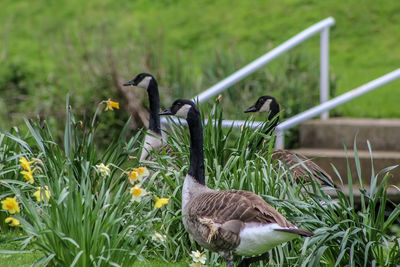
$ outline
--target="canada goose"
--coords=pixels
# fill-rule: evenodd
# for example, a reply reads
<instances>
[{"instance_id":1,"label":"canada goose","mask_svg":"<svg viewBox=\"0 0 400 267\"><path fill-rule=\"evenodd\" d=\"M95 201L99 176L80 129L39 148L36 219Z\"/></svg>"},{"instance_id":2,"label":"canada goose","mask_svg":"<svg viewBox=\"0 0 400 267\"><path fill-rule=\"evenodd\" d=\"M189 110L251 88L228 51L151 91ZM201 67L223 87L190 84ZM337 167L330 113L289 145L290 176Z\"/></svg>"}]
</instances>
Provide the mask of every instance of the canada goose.
<instances>
[{"instance_id":1,"label":"canada goose","mask_svg":"<svg viewBox=\"0 0 400 267\"><path fill-rule=\"evenodd\" d=\"M299 229L290 222L260 197L252 192L240 190L224 190L218 191L208 188L205 183L205 175L203 145L203 132L199 110L191 100L179 99L174 102L170 108L160 113L160 115L172 115L186 119L190 133L190 160L189 169L184 181L182 192L182 211L184 227L197 243L209 250L219 253L227 263L227 267L233 267L233 255L249 256L263 254L262 256L245 259L239 266L246 266L253 261L267 257L267 251L280 244L295 239L298 235L307 237L314 235L310 231Z\"/></svg>"},{"instance_id":2,"label":"canada goose","mask_svg":"<svg viewBox=\"0 0 400 267\"><path fill-rule=\"evenodd\" d=\"M331 186L337 188L329 174L316 164L309 159L303 155L294 153L287 150L280 149L274 151L272 157L273 160L277 160L278 165L280 161L288 166L293 177L293 178L302 177L306 177L311 176L311 180L312 179L323 185ZM261 96L254 105L250 107L244 111L245 113L254 112L264 112L269 113L268 120L272 122L271 126L267 127L266 134L272 133L278 123L279 119L279 114L280 110L279 105L277 101L274 97L266 95L268 96ZM256 145L258 146L261 144L262 140ZM303 166L299 161L299 160L303 162ZM324 178L320 178L322 174Z\"/></svg>"},{"instance_id":3,"label":"canada goose","mask_svg":"<svg viewBox=\"0 0 400 267\"><path fill-rule=\"evenodd\" d=\"M153 149L157 150L161 148L163 144L163 138L161 134L159 110L159 96L158 85L156 80L151 74L145 73L139 73L135 78L128 82L123 84L125 86L135 86L143 88L147 90L149 102L150 110L150 114L149 125L148 130L146 134L143 148L141 153L140 160L141 161L145 160L149 153Z\"/></svg>"}]
</instances>

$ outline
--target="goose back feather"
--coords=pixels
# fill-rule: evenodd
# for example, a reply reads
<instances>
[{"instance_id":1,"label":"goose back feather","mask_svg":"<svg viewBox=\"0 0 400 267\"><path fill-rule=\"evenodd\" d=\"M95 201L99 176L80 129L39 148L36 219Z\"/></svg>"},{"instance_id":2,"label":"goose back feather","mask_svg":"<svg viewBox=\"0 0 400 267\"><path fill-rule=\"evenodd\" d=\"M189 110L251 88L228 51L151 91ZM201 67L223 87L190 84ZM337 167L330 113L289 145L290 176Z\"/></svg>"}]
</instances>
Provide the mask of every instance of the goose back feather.
<instances>
[{"instance_id":1,"label":"goose back feather","mask_svg":"<svg viewBox=\"0 0 400 267\"><path fill-rule=\"evenodd\" d=\"M289 168L294 179L301 178L306 180L311 179L322 185L331 186L337 188L329 174L315 163L303 155L292 152L288 150L281 149L273 151L272 158L276 163L278 168L280 163L281 162ZM254 105L247 109L244 113L253 112L269 112L267 121L272 121L271 125L266 130L265 134L271 134L275 129L279 120L280 107L276 99L271 96L261 96ZM261 145L263 140L262 139L258 142L257 147ZM253 146L251 142L250 147Z\"/></svg>"}]
</instances>

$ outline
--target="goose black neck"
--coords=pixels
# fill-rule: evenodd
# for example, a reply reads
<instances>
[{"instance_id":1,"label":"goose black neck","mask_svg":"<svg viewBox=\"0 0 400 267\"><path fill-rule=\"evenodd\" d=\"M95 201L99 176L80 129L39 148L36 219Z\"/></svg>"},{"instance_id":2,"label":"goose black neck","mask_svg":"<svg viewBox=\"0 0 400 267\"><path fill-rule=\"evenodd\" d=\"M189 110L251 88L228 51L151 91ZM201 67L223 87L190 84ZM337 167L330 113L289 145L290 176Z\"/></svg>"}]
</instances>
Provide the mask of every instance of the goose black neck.
<instances>
[{"instance_id":1,"label":"goose black neck","mask_svg":"<svg viewBox=\"0 0 400 267\"><path fill-rule=\"evenodd\" d=\"M273 133L279 121L279 114L278 116L279 110L280 112L279 105L276 103L274 103L271 107L268 117L267 121L270 122L271 125L269 125L265 132L265 135L268 135ZM256 146L256 148L260 147L263 141L263 137L261 137ZM251 141L249 146L250 150L253 146L253 141Z\"/></svg>"},{"instance_id":2,"label":"goose black neck","mask_svg":"<svg viewBox=\"0 0 400 267\"><path fill-rule=\"evenodd\" d=\"M151 79L147 90L148 94L150 110L149 129L154 132L158 134L161 134L160 121L159 111L160 107L159 98L159 94L157 82L156 83L155 79Z\"/></svg>"},{"instance_id":3,"label":"goose black neck","mask_svg":"<svg viewBox=\"0 0 400 267\"><path fill-rule=\"evenodd\" d=\"M278 123L279 119L279 115L277 116L276 117L277 113L275 112L274 112L271 111L268 117L268 121L273 123L269 126L265 132L266 135L271 134L272 134L276 127Z\"/></svg>"},{"instance_id":4,"label":"goose black neck","mask_svg":"<svg viewBox=\"0 0 400 267\"><path fill-rule=\"evenodd\" d=\"M203 140L203 131L201 122L201 118L198 110L193 110L193 107L189 112L187 118L187 122L189 127L190 135L190 164L188 174L195 178L198 183L205 185L205 176L204 163Z\"/></svg>"}]
</instances>

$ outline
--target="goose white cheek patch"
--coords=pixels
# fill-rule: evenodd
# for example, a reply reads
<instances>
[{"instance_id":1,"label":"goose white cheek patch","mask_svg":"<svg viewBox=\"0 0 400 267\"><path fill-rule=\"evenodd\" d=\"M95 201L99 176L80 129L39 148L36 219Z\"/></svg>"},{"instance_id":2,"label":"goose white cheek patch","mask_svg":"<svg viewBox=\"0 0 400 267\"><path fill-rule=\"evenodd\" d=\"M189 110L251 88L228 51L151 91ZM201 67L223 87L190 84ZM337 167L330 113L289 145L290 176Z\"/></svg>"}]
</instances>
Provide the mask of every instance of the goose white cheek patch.
<instances>
[{"instance_id":1,"label":"goose white cheek patch","mask_svg":"<svg viewBox=\"0 0 400 267\"><path fill-rule=\"evenodd\" d=\"M147 76L136 86L141 87L147 89L152 78L153 77Z\"/></svg>"},{"instance_id":2,"label":"goose white cheek patch","mask_svg":"<svg viewBox=\"0 0 400 267\"><path fill-rule=\"evenodd\" d=\"M191 105L187 104L186 104L180 108L176 113L175 116L185 118L186 120L189 111L191 107Z\"/></svg>"},{"instance_id":3,"label":"goose white cheek patch","mask_svg":"<svg viewBox=\"0 0 400 267\"><path fill-rule=\"evenodd\" d=\"M268 112L270 109L270 104L272 101L273 100L270 99L266 100L266 101L260 109L259 112Z\"/></svg>"}]
</instances>

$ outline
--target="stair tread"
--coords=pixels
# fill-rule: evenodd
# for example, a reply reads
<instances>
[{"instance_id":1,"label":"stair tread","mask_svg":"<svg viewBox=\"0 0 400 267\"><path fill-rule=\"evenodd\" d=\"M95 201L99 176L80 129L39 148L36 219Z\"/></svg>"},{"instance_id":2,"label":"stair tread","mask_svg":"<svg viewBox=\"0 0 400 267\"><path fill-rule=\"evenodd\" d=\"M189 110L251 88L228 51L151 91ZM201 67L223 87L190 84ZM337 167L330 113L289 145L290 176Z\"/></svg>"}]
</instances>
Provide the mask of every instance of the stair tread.
<instances>
[{"instance_id":1,"label":"stair tread","mask_svg":"<svg viewBox=\"0 0 400 267\"><path fill-rule=\"evenodd\" d=\"M369 140L373 149L376 150L389 150L400 151L400 144L397 139L400 135L400 119L386 119L346 118L332 118L334 119L322 120L313 120L305 122L300 125L300 134L299 139L301 147L310 148L316 148L343 149L343 144L346 144L347 148L352 148L355 140L358 148L367 150L367 140Z\"/></svg>"}]
</instances>

